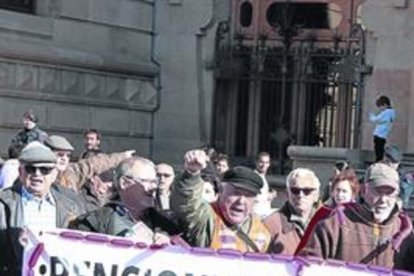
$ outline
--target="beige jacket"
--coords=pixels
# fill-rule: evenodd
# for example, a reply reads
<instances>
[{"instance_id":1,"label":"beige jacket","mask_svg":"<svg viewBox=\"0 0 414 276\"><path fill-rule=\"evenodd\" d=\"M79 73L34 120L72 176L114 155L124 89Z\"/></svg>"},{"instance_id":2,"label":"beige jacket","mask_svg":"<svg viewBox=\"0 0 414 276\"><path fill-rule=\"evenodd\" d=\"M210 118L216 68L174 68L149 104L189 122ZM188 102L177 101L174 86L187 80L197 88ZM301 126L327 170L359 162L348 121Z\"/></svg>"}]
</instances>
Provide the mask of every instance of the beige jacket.
<instances>
[{"instance_id":1,"label":"beige jacket","mask_svg":"<svg viewBox=\"0 0 414 276\"><path fill-rule=\"evenodd\" d=\"M82 159L78 162L69 164L66 170L59 174L56 182L63 186L75 190L73 191L79 192L81 187L85 184L85 182L95 174L99 174L109 169L113 168L117 166L125 159L130 156L125 152L120 153L106 154L99 154L92 157L86 159Z\"/></svg>"}]
</instances>

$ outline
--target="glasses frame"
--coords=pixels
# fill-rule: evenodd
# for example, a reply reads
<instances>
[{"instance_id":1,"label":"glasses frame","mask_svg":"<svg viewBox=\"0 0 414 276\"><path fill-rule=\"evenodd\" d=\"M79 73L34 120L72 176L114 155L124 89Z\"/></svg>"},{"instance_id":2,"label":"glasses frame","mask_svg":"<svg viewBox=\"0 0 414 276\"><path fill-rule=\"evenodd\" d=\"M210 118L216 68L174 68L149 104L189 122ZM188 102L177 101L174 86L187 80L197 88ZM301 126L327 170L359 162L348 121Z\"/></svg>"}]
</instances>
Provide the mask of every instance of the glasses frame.
<instances>
[{"instance_id":1,"label":"glasses frame","mask_svg":"<svg viewBox=\"0 0 414 276\"><path fill-rule=\"evenodd\" d=\"M24 169L27 174L34 174L38 171L39 171L41 175L45 176L50 174L53 170L55 168L54 166L50 167L46 166L40 166L26 165L25 164Z\"/></svg>"},{"instance_id":2,"label":"glasses frame","mask_svg":"<svg viewBox=\"0 0 414 276\"><path fill-rule=\"evenodd\" d=\"M304 188L290 187L289 189L292 194L298 196L296 195L300 195L300 193L301 193L306 196L308 196L312 194L316 189L317 188Z\"/></svg>"},{"instance_id":3,"label":"glasses frame","mask_svg":"<svg viewBox=\"0 0 414 276\"><path fill-rule=\"evenodd\" d=\"M131 181L135 183L133 184L146 184L144 183L151 184L155 184L157 186L159 185L159 181L158 178L154 179L147 179L138 177L134 177L129 175L123 175L124 178L128 180L126 181Z\"/></svg>"}]
</instances>

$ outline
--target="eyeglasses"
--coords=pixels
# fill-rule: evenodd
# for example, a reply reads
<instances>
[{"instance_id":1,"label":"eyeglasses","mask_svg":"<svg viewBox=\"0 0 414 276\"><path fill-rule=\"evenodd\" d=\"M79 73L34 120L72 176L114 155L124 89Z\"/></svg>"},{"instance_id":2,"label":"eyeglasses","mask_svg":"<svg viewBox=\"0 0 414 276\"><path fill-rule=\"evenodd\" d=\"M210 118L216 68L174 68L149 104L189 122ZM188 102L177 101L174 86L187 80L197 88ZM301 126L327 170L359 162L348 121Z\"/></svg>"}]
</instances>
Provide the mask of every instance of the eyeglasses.
<instances>
[{"instance_id":1,"label":"eyeglasses","mask_svg":"<svg viewBox=\"0 0 414 276\"><path fill-rule=\"evenodd\" d=\"M164 178L168 178L172 176L172 174L164 173L157 173L157 177L159 178L164 177Z\"/></svg>"},{"instance_id":2,"label":"eyeglasses","mask_svg":"<svg viewBox=\"0 0 414 276\"><path fill-rule=\"evenodd\" d=\"M315 189L316 188L301 188L291 187L290 189L291 193L295 195L299 195L301 192L306 196L310 195Z\"/></svg>"},{"instance_id":3,"label":"eyeglasses","mask_svg":"<svg viewBox=\"0 0 414 276\"><path fill-rule=\"evenodd\" d=\"M36 172L37 171L41 171L39 172L43 175L49 175L54 168L54 167L37 166L27 165L24 167L26 172L29 174L35 174Z\"/></svg>"},{"instance_id":4,"label":"eyeglasses","mask_svg":"<svg viewBox=\"0 0 414 276\"><path fill-rule=\"evenodd\" d=\"M71 154L71 152L67 152L59 151L54 153L56 154L56 156L61 158L65 157L70 158Z\"/></svg>"},{"instance_id":5,"label":"eyeglasses","mask_svg":"<svg viewBox=\"0 0 414 276\"><path fill-rule=\"evenodd\" d=\"M139 184L137 183L146 184L158 185L159 182L158 179L146 179L138 177L128 176L130 175L124 175L125 178L129 181L134 182L134 184Z\"/></svg>"}]
</instances>

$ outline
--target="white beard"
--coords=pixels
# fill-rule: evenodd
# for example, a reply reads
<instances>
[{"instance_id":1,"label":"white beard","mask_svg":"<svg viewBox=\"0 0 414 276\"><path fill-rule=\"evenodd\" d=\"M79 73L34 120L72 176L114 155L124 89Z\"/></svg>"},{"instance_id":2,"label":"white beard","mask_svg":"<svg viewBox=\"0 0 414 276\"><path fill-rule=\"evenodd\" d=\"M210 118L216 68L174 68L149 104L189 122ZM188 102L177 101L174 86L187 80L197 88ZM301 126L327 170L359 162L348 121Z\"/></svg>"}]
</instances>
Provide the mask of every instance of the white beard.
<instances>
[{"instance_id":1,"label":"white beard","mask_svg":"<svg viewBox=\"0 0 414 276\"><path fill-rule=\"evenodd\" d=\"M390 216L393 209L393 207L389 207L389 208L381 210L381 212L376 211L375 208L372 208L372 210L375 222L380 223L381 223L388 219Z\"/></svg>"}]
</instances>

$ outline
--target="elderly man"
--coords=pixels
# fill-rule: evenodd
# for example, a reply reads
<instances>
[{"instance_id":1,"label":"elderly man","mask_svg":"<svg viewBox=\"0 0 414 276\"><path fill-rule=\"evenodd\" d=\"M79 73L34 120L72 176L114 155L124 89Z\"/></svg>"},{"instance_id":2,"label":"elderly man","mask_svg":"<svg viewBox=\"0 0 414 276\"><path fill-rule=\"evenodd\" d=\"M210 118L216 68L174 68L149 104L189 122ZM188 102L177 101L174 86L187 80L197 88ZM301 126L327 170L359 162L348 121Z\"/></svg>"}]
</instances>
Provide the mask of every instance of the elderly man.
<instances>
[{"instance_id":1,"label":"elderly man","mask_svg":"<svg viewBox=\"0 0 414 276\"><path fill-rule=\"evenodd\" d=\"M363 187L363 197L364 203L351 203L336 208L331 216L317 223L304 249L298 254L317 256L324 258L337 259L345 261L394 268L394 262L398 263L398 268L404 269L406 264L398 260L409 259L412 263L412 257L408 258L397 253L402 242L404 244L408 241L407 237L411 234L412 228L410 219L400 211L396 203L399 190L399 177L396 170L383 163L376 163L367 170L366 181Z\"/></svg>"},{"instance_id":2,"label":"elderly man","mask_svg":"<svg viewBox=\"0 0 414 276\"><path fill-rule=\"evenodd\" d=\"M56 167L56 157L50 149L37 142L33 142L23 149L19 158L20 165L19 170L19 179L13 186L1 192L0 197L0 248L2 248L2 256L0 259L0 275L16 275L21 268L22 249L18 240L24 227L45 229L56 228L56 227L63 228L68 226L69 222L78 216L82 212L81 208L75 200L73 191L67 189L61 186L54 184L58 173Z\"/></svg>"},{"instance_id":3,"label":"elderly man","mask_svg":"<svg viewBox=\"0 0 414 276\"><path fill-rule=\"evenodd\" d=\"M139 240L150 242L165 238L161 231L171 235L179 234L179 231L175 224L154 208L154 203L155 193L158 183L154 164L150 160L140 157L133 157L122 162L117 168L115 173L114 182L115 193L114 200L110 202L103 207L80 217L72 225L75 229L120 236L137 236ZM144 239L149 236L150 240Z\"/></svg>"},{"instance_id":4,"label":"elderly man","mask_svg":"<svg viewBox=\"0 0 414 276\"><path fill-rule=\"evenodd\" d=\"M132 150L119 153L115 153L107 155L105 154L101 154L85 159L83 159L76 163L70 163L70 157L74 149L73 147L64 137L56 135L52 135L45 141L45 145L49 147L57 156L57 163L56 167L58 171L58 183L64 186L72 189L78 193L83 184L85 184L87 180L93 177L93 175L98 175L109 169L116 167L122 160L129 158L136 152Z\"/></svg>"},{"instance_id":5,"label":"elderly man","mask_svg":"<svg viewBox=\"0 0 414 276\"><path fill-rule=\"evenodd\" d=\"M170 197L170 192L171 186L174 180L175 175L173 167L170 165L165 163L161 163L157 165L156 166L156 173L159 180L159 184L156 197L156 206L161 210L170 210L170 203L169 205Z\"/></svg>"},{"instance_id":6,"label":"elderly man","mask_svg":"<svg viewBox=\"0 0 414 276\"><path fill-rule=\"evenodd\" d=\"M81 188L79 193L79 197L85 205L86 212L90 212L95 210L103 206L110 200L113 195L113 171L114 170L110 169L98 175L93 175Z\"/></svg>"},{"instance_id":7,"label":"elderly man","mask_svg":"<svg viewBox=\"0 0 414 276\"><path fill-rule=\"evenodd\" d=\"M171 196L171 207L178 217L184 223L186 239L194 246L207 247L218 249L236 249L243 252L265 252L269 244L270 234L259 218L252 213L254 199L264 184L261 177L252 170L245 167L235 167L225 173L222 180L222 184L217 201L210 204L201 197L204 183L200 175L201 171L207 167L208 158L203 150L193 150L186 153L184 157L184 171L179 181L174 184Z\"/></svg>"},{"instance_id":8,"label":"elderly man","mask_svg":"<svg viewBox=\"0 0 414 276\"><path fill-rule=\"evenodd\" d=\"M316 208L319 197L320 182L314 172L305 168L297 168L289 173L286 180L286 184L288 200L281 209L275 212L264 220L264 222L272 234L272 241L268 252L293 255Z\"/></svg>"}]
</instances>

